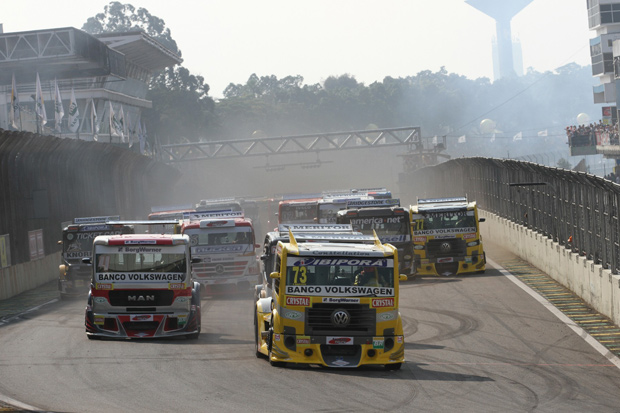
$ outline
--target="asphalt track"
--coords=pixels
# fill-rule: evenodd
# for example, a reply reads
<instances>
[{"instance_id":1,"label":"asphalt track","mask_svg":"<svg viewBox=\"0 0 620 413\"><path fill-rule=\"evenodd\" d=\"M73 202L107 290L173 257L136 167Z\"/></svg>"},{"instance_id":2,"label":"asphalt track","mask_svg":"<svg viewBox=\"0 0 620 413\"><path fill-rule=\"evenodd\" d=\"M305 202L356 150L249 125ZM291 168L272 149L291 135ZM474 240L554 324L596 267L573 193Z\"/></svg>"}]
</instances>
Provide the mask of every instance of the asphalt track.
<instances>
[{"instance_id":1,"label":"asphalt track","mask_svg":"<svg viewBox=\"0 0 620 413\"><path fill-rule=\"evenodd\" d=\"M85 299L57 301L53 287L47 286L33 293L37 298L24 296L0 303L0 405L0 411L34 410L56 412L74 412L265 411L368 412L372 411L469 412L616 412L620 410L620 363L590 336L568 321L546 301L506 272L490 264L485 274L463 277L427 277L405 283L401 289L401 309L406 335L406 363L400 371L388 372L376 367L357 369L327 369L311 366L276 368L253 354L252 294L203 299L203 332L198 340L90 341L85 337L83 321ZM490 245L486 247L490 261L501 263L512 258L504 250Z\"/></svg>"}]
</instances>

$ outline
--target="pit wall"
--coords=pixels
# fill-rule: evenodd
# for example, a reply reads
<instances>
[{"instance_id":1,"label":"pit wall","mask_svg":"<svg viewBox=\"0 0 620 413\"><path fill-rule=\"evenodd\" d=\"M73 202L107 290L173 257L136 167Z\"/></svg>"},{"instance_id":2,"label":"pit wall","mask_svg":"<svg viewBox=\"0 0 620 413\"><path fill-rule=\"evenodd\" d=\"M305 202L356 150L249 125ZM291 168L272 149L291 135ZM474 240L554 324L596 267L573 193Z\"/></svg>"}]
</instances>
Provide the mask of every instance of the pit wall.
<instances>
[{"instance_id":1,"label":"pit wall","mask_svg":"<svg viewBox=\"0 0 620 413\"><path fill-rule=\"evenodd\" d=\"M59 275L59 267L61 260L61 252L48 255L41 259L31 261L0 269L0 301L17 295L23 292L34 289L53 280L58 279Z\"/></svg>"},{"instance_id":2,"label":"pit wall","mask_svg":"<svg viewBox=\"0 0 620 413\"><path fill-rule=\"evenodd\" d=\"M616 325L620 325L620 275L615 275L598 264L575 253L549 238L506 219L485 211L479 211L479 216L487 219L480 225L483 241L490 241L504 248L533 265L576 294L598 312L610 318Z\"/></svg>"}]
</instances>

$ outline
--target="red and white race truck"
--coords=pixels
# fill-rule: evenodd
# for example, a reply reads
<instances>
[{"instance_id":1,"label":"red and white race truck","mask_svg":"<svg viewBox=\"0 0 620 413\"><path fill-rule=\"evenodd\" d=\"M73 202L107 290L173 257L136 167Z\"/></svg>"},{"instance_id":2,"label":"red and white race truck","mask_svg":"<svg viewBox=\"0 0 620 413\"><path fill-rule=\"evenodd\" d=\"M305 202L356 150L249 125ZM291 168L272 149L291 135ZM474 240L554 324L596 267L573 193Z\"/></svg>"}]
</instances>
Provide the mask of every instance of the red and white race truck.
<instances>
[{"instance_id":1,"label":"red and white race truck","mask_svg":"<svg viewBox=\"0 0 620 413\"><path fill-rule=\"evenodd\" d=\"M92 263L93 271L85 315L86 332L89 339L106 337L111 338L145 338L183 336L192 339L198 338L201 330L201 312L200 285L194 281L191 272L191 258L188 235L176 234L123 234L99 236L94 239L92 258L85 258L88 263Z\"/></svg>"},{"instance_id":2,"label":"red and white race truck","mask_svg":"<svg viewBox=\"0 0 620 413\"><path fill-rule=\"evenodd\" d=\"M195 212L186 214L186 218L181 227L181 233L189 236L191 248L192 257L199 258L200 262L192 265L193 272L196 279L205 289L208 294L249 290L260 276L259 266L260 262L254 249L261 247L255 241L255 234L251 219L244 218L244 213L239 211L213 212Z\"/></svg>"}]
</instances>

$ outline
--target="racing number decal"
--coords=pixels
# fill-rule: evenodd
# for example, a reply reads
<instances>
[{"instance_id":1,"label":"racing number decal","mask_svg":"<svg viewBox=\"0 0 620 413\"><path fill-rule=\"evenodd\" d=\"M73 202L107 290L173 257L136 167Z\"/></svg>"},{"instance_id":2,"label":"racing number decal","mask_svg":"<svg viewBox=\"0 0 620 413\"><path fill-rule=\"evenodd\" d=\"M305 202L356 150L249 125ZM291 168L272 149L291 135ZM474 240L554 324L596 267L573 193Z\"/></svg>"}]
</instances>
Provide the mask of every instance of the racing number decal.
<instances>
[{"instance_id":1,"label":"racing number decal","mask_svg":"<svg viewBox=\"0 0 620 413\"><path fill-rule=\"evenodd\" d=\"M307 268L304 266L293 266L292 268L294 272L294 278L293 283L297 285L300 284L305 285L307 281Z\"/></svg>"}]
</instances>

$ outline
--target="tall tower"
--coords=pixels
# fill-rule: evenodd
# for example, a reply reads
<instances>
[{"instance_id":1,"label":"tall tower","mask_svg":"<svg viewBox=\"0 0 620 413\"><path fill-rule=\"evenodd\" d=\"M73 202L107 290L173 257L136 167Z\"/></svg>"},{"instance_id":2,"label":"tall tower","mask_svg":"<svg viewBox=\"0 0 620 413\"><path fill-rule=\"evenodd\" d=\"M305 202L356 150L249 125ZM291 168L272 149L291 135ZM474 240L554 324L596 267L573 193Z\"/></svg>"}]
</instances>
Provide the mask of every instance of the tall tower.
<instances>
[{"instance_id":1,"label":"tall tower","mask_svg":"<svg viewBox=\"0 0 620 413\"><path fill-rule=\"evenodd\" d=\"M468 4L492 18L496 21L497 54L499 65L499 77L515 76L513 57L511 28L510 23L513 17L534 0L465 0Z\"/></svg>"}]
</instances>

